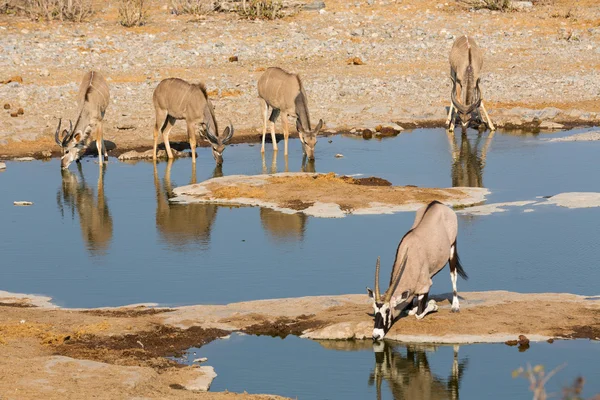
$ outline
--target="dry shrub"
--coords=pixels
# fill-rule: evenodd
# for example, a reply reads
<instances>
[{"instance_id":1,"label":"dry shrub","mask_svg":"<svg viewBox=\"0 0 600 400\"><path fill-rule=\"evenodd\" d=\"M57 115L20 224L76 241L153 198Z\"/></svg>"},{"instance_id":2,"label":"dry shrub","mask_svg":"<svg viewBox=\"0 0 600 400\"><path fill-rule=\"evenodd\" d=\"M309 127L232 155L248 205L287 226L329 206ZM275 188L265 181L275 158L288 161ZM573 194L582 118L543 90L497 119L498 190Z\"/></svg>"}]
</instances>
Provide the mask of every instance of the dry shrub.
<instances>
[{"instance_id":1,"label":"dry shrub","mask_svg":"<svg viewBox=\"0 0 600 400\"><path fill-rule=\"evenodd\" d=\"M511 0L456 0L460 3L462 3L472 8L479 9L486 9L500 11L507 11L511 9Z\"/></svg>"},{"instance_id":2,"label":"dry shrub","mask_svg":"<svg viewBox=\"0 0 600 400\"><path fill-rule=\"evenodd\" d=\"M147 23L148 4L147 4L146 0L120 0L119 7L119 20L120 24L126 27L141 26Z\"/></svg>"},{"instance_id":3,"label":"dry shrub","mask_svg":"<svg viewBox=\"0 0 600 400\"><path fill-rule=\"evenodd\" d=\"M280 18L284 16L282 11L283 5L281 0L251 0L247 1L243 1L243 4L237 8L238 14L245 18L252 19L263 19L272 20Z\"/></svg>"},{"instance_id":4,"label":"dry shrub","mask_svg":"<svg viewBox=\"0 0 600 400\"><path fill-rule=\"evenodd\" d=\"M11 3L16 3L16 8L22 10L33 20L56 20L76 22L81 22L93 15L92 0L24 0Z\"/></svg>"},{"instance_id":5,"label":"dry shrub","mask_svg":"<svg viewBox=\"0 0 600 400\"><path fill-rule=\"evenodd\" d=\"M217 10L219 7L218 1L212 0L171 0L171 9L172 13L178 15L182 14L201 15L205 15Z\"/></svg>"}]
</instances>

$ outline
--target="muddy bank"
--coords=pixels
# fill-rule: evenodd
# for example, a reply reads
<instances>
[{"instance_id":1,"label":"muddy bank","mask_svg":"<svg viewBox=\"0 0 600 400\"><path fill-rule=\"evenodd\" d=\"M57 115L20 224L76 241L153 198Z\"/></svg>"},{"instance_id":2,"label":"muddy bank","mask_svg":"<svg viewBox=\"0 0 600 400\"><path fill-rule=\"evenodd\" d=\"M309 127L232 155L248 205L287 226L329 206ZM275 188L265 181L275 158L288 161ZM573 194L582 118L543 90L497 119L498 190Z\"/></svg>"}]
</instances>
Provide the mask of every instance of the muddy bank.
<instances>
[{"instance_id":1,"label":"muddy bank","mask_svg":"<svg viewBox=\"0 0 600 400\"><path fill-rule=\"evenodd\" d=\"M599 123L600 100L596 89L600 7L595 0L538 2L526 11L502 13L488 10L470 10L455 2L442 3L432 0L379 1L350 3L340 0L328 0L323 10L304 10L278 21L250 21L238 18L235 13L216 13L201 17L171 14L162 2L150 1L149 24L129 30L119 25L117 3L96 1L99 11L90 21L79 24L34 22L10 15L0 15L2 50L0 96L4 108L0 114L0 155L31 155L57 148L52 136L59 117L76 119L75 94L83 72L95 67L107 76L112 99L105 117L105 135L121 151L151 146L154 117L151 94L160 80L172 76L206 83L219 123L231 119L239 138L256 136L262 124L256 89L257 80L266 67L278 65L303 75L312 119L324 119L328 130L374 129L378 124L397 122L405 128L443 125L450 94L448 55L452 43L466 28L486 52L481 85L487 109L495 123L501 128L541 130ZM177 123L172 134L175 141L185 138L184 124ZM358 58L361 65L349 65L346 60Z\"/></svg>"},{"instance_id":2,"label":"muddy bank","mask_svg":"<svg viewBox=\"0 0 600 400\"><path fill-rule=\"evenodd\" d=\"M466 206L481 203L489 190L480 188L452 188L444 189L409 186L393 187L386 181L376 177L358 179L334 174L302 173L277 173L279 174L250 176L240 175L214 178L201 183L180 187L174 190L176 197L170 200L176 203L212 203L244 205L265 207L286 213L300 212L312 216L330 218L338 218L350 214L386 214L403 211L413 211L435 199L451 206Z\"/></svg>"}]
</instances>

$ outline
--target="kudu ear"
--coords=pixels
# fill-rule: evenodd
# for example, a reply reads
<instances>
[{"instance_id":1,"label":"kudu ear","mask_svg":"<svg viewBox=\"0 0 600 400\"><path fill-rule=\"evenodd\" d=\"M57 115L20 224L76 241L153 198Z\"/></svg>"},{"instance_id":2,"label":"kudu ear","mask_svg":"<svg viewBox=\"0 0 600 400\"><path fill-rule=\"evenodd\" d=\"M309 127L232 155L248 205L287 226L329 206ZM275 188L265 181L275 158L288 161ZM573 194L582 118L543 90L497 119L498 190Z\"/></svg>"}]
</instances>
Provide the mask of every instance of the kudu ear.
<instances>
[{"instance_id":1,"label":"kudu ear","mask_svg":"<svg viewBox=\"0 0 600 400\"><path fill-rule=\"evenodd\" d=\"M323 125L323 121L324 120L320 119L319 122L313 131L316 134L320 131Z\"/></svg>"},{"instance_id":2,"label":"kudu ear","mask_svg":"<svg viewBox=\"0 0 600 400\"><path fill-rule=\"evenodd\" d=\"M234 133L234 128L230 121L230 125L225 128L223 132L223 136L224 138L222 142L223 144L228 145L232 138Z\"/></svg>"}]
</instances>

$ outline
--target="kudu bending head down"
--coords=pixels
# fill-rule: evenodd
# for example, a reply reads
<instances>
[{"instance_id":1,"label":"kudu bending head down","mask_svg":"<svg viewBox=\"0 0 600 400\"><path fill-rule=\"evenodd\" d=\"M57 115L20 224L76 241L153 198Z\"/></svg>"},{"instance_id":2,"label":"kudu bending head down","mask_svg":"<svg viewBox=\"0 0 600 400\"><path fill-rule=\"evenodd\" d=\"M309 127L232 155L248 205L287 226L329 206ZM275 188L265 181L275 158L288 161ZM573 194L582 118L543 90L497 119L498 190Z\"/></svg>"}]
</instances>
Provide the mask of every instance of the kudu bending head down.
<instances>
[{"instance_id":1,"label":"kudu bending head down","mask_svg":"<svg viewBox=\"0 0 600 400\"><path fill-rule=\"evenodd\" d=\"M473 38L463 35L455 41L451 50L450 57L451 74L452 86L451 99L453 107L457 110L463 128L467 127L470 121L472 113L481 106L481 92L479 87L480 79L480 73L483 63L483 54Z\"/></svg>"},{"instance_id":2,"label":"kudu bending head down","mask_svg":"<svg viewBox=\"0 0 600 400\"><path fill-rule=\"evenodd\" d=\"M176 121L182 119L186 121L188 138L192 155L192 162L196 163L196 134L206 139L211 144L213 156L217 165L221 165L223 161L223 151L230 142L234 134L234 130L231 124L219 135L218 128L213 106L209 98L204 84L191 84L179 78L168 78L160 82L153 94L153 99L156 115L156 121L154 131L154 159L156 159L158 136L159 131L161 132L169 160L174 158L169 141L169 134Z\"/></svg>"},{"instance_id":3,"label":"kudu bending head down","mask_svg":"<svg viewBox=\"0 0 600 400\"><path fill-rule=\"evenodd\" d=\"M304 152L310 160L314 160L314 153L317 140L317 136L323 125L324 121L320 120L315 128L311 128L307 96L299 76L285 71L280 68L272 67L267 69L258 81L258 91L263 108L263 116L264 120L261 152L264 152L267 124L269 120L271 127L271 137L274 151L278 149L275 134L275 122L281 112L284 135L284 155L288 155L288 147L289 127L288 116L295 116L297 128ZM271 113L269 117L269 109L271 109Z\"/></svg>"},{"instance_id":4,"label":"kudu bending head down","mask_svg":"<svg viewBox=\"0 0 600 400\"><path fill-rule=\"evenodd\" d=\"M380 262L380 257L377 258L375 274L375 287L374 291L367 287L368 296L373 300L374 320L373 340L377 340L382 339L387 333L400 313L401 310L397 311L399 305L408 301L409 293L405 292L399 297L394 296L395 291L405 270L408 257L406 253L401 264L400 270L395 279L393 277L388 288L382 297L380 290L379 280Z\"/></svg>"},{"instance_id":5,"label":"kudu bending head down","mask_svg":"<svg viewBox=\"0 0 600 400\"><path fill-rule=\"evenodd\" d=\"M104 115L109 102L109 92L108 85L103 77L99 72L91 71L84 75L79 90L77 98L79 114L74 127L71 121L69 121L69 129L64 129L61 135L60 131L62 119L59 119L59 123L55 133L55 141L60 146L62 151L61 164L62 169L66 169L74 161L79 161L87 149L91 141L92 133L95 133L96 142L99 158L99 164L102 165L105 157L107 159L107 151L104 145L102 124ZM104 148L104 157L101 155Z\"/></svg>"}]
</instances>

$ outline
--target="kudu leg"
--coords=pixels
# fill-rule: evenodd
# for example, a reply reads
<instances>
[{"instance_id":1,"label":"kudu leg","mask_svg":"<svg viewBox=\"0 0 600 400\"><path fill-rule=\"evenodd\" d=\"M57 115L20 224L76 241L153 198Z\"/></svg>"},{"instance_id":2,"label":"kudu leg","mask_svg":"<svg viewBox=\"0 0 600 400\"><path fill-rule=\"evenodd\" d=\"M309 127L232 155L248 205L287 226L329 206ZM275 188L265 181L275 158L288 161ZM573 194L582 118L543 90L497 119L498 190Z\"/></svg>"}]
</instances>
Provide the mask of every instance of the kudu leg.
<instances>
[{"instance_id":1,"label":"kudu leg","mask_svg":"<svg viewBox=\"0 0 600 400\"><path fill-rule=\"evenodd\" d=\"M488 126L492 132L496 129L489 116L486 109L485 108L483 100L482 100L480 104L480 106L484 113L486 120L486 122Z\"/></svg>"},{"instance_id":2,"label":"kudu leg","mask_svg":"<svg viewBox=\"0 0 600 400\"><path fill-rule=\"evenodd\" d=\"M452 125L452 129L450 124L452 117L453 113L453 109L454 107L452 102L451 102L447 119L445 125L448 130L452 132L454 127Z\"/></svg>"},{"instance_id":3,"label":"kudu leg","mask_svg":"<svg viewBox=\"0 0 600 400\"><path fill-rule=\"evenodd\" d=\"M167 119L168 116L166 112L157 112L156 114L156 118L155 125L153 133L154 142L153 147L153 160L156 160L157 156L157 148L159 131L163 132L162 131L165 126Z\"/></svg>"},{"instance_id":4,"label":"kudu leg","mask_svg":"<svg viewBox=\"0 0 600 400\"><path fill-rule=\"evenodd\" d=\"M278 145L276 140L275 131L275 123L274 121L270 121L270 128L272 141L273 145L273 149L274 151L278 151Z\"/></svg>"},{"instance_id":5,"label":"kudu leg","mask_svg":"<svg viewBox=\"0 0 600 400\"><path fill-rule=\"evenodd\" d=\"M261 99L263 107L263 123L262 140L261 153L265 153L265 142L267 129L268 113L269 106L268 106L267 102Z\"/></svg>"},{"instance_id":6,"label":"kudu leg","mask_svg":"<svg viewBox=\"0 0 600 400\"><path fill-rule=\"evenodd\" d=\"M96 129L96 143L98 154L99 165L103 165L104 160L103 153L104 142L103 137L102 124L100 123Z\"/></svg>"},{"instance_id":7,"label":"kudu leg","mask_svg":"<svg viewBox=\"0 0 600 400\"><path fill-rule=\"evenodd\" d=\"M192 123L188 123L187 126L188 139L190 146L192 158L192 164L196 164L196 136L194 127Z\"/></svg>"},{"instance_id":8,"label":"kudu leg","mask_svg":"<svg viewBox=\"0 0 600 400\"><path fill-rule=\"evenodd\" d=\"M167 116L167 118L163 131L163 139L168 158L169 159L174 159L173 154L170 145L169 140L169 136L170 132L174 125L176 121L176 119L170 116Z\"/></svg>"},{"instance_id":9,"label":"kudu leg","mask_svg":"<svg viewBox=\"0 0 600 400\"><path fill-rule=\"evenodd\" d=\"M283 114L281 118L282 118L283 131L284 135L284 156L287 157L288 153L288 149L289 129L289 123L288 116L287 114Z\"/></svg>"}]
</instances>

